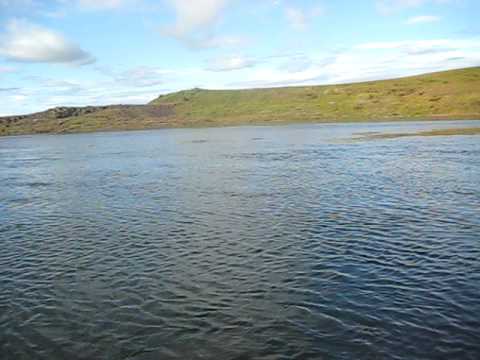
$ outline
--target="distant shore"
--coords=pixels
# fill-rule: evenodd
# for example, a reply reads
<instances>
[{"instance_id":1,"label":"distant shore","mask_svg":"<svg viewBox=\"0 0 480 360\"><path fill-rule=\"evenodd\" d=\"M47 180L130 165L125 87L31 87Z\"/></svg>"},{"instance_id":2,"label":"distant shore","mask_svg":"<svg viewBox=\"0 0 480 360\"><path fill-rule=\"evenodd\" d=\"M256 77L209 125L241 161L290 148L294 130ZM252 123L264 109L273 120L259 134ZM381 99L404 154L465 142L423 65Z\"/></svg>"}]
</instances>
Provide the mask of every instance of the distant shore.
<instances>
[{"instance_id":1,"label":"distant shore","mask_svg":"<svg viewBox=\"0 0 480 360\"><path fill-rule=\"evenodd\" d=\"M53 134L176 128L215 127L247 125L270 125L281 124L373 122L452 120L480 120L480 67L475 67L397 79L349 84L238 90L215 90L193 89L160 96L146 105L123 105L72 107L58 107L34 114L0 117L0 136L46 133Z\"/></svg>"},{"instance_id":2,"label":"distant shore","mask_svg":"<svg viewBox=\"0 0 480 360\"><path fill-rule=\"evenodd\" d=\"M370 140L379 139L393 139L407 137L422 137L443 136L480 135L480 126L478 127L459 128L439 129L426 131L422 131L410 133L378 133L361 135L355 138L359 140L372 139Z\"/></svg>"}]
</instances>

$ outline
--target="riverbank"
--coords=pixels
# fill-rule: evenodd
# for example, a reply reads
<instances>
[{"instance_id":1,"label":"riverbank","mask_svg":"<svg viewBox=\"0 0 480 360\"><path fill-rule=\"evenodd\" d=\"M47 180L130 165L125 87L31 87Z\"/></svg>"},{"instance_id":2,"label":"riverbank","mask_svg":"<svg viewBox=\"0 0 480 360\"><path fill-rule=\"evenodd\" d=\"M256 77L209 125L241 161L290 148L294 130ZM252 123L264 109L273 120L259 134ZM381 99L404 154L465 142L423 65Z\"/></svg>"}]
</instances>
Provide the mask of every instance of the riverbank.
<instances>
[{"instance_id":1,"label":"riverbank","mask_svg":"<svg viewBox=\"0 0 480 360\"><path fill-rule=\"evenodd\" d=\"M57 108L34 114L0 118L0 136L42 133L74 133L104 131L156 129L161 128L215 127L243 125L266 125L300 123L331 123L364 122L480 119L480 67L475 67L397 79L349 84L238 90L215 90L193 89L160 96L147 105L123 105Z\"/></svg>"},{"instance_id":2,"label":"riverbank","mask_svg":"<svg viewBox=\"0 0 480 360\"><path fill-rule=\"evenodd\" d=\"M409 133L371 133L363 135L355 139L392 139L406 137L421 137L444 136L480 135L480 127L471 127L467 128L457 128L443 129L439 129Z\"/></svg>"}]
</instances>

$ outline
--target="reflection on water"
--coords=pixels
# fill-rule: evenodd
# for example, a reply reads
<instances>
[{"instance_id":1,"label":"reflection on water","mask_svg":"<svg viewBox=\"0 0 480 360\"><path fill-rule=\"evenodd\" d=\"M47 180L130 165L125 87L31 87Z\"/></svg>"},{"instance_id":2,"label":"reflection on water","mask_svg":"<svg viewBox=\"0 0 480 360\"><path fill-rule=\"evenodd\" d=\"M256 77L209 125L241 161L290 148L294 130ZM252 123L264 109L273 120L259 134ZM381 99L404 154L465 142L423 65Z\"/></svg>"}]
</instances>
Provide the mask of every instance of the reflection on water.
<instances>
[{"instance_id":1,"label":"reflection on water","mask_svg":"<svg viewBox=\"0 0 480 360\"><path fill-rule=\"evenodd\" d=\"M460 122L454 123L331 125L181 130L79 135L0 138L0 244L0 359L405 359L478 359L480 352L480 138L471 136L423 138L351 142L352 133L411 131L473 124Z\"/></svg>"}]
</instances>

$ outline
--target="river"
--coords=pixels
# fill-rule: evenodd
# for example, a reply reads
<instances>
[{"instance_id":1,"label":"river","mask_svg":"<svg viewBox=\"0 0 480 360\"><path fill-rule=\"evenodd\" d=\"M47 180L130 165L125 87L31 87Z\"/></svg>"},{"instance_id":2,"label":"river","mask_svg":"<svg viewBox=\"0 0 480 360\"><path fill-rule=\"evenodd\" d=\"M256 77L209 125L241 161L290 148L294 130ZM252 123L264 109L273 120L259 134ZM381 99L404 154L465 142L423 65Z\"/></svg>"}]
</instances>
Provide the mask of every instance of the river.
<instances>
[{"instance_id":1,"label":"river","mask_svg":"<svg viewBox=\"0 0 480 360\"><path fill-rule=\"evenodd\" d=\"M480 359L480 136L418 137L378 140L351 140L359 134L378 132L403 132L476 125L480 122L450 122L299 125L166 130L66 135L43 135L0 138L0 359L9 359L163 359Z\"/></svg>"}]
</instances>

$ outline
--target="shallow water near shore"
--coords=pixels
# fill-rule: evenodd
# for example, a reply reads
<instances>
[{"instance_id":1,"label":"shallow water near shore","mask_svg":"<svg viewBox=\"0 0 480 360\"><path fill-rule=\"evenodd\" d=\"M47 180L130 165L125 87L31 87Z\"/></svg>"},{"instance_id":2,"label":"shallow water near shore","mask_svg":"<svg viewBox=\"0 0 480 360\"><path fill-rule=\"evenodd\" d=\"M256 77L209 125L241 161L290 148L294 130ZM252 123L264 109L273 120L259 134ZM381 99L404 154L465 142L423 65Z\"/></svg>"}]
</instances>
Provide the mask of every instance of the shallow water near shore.
<instances>
[{"instance_id":1,"label":"shallow water near shore","mask_svg":"<svg viewBox=\"0 0 480 360\"><path fill-rule=\"evenodd\" d=\"M345 124L167 130L0 138L0 359L416 359L479 359L480 349L480 136L424 137L352 141L356 134L414 132L434 129L480 126L480 121Z\"/></svg>"}]
</instances>

